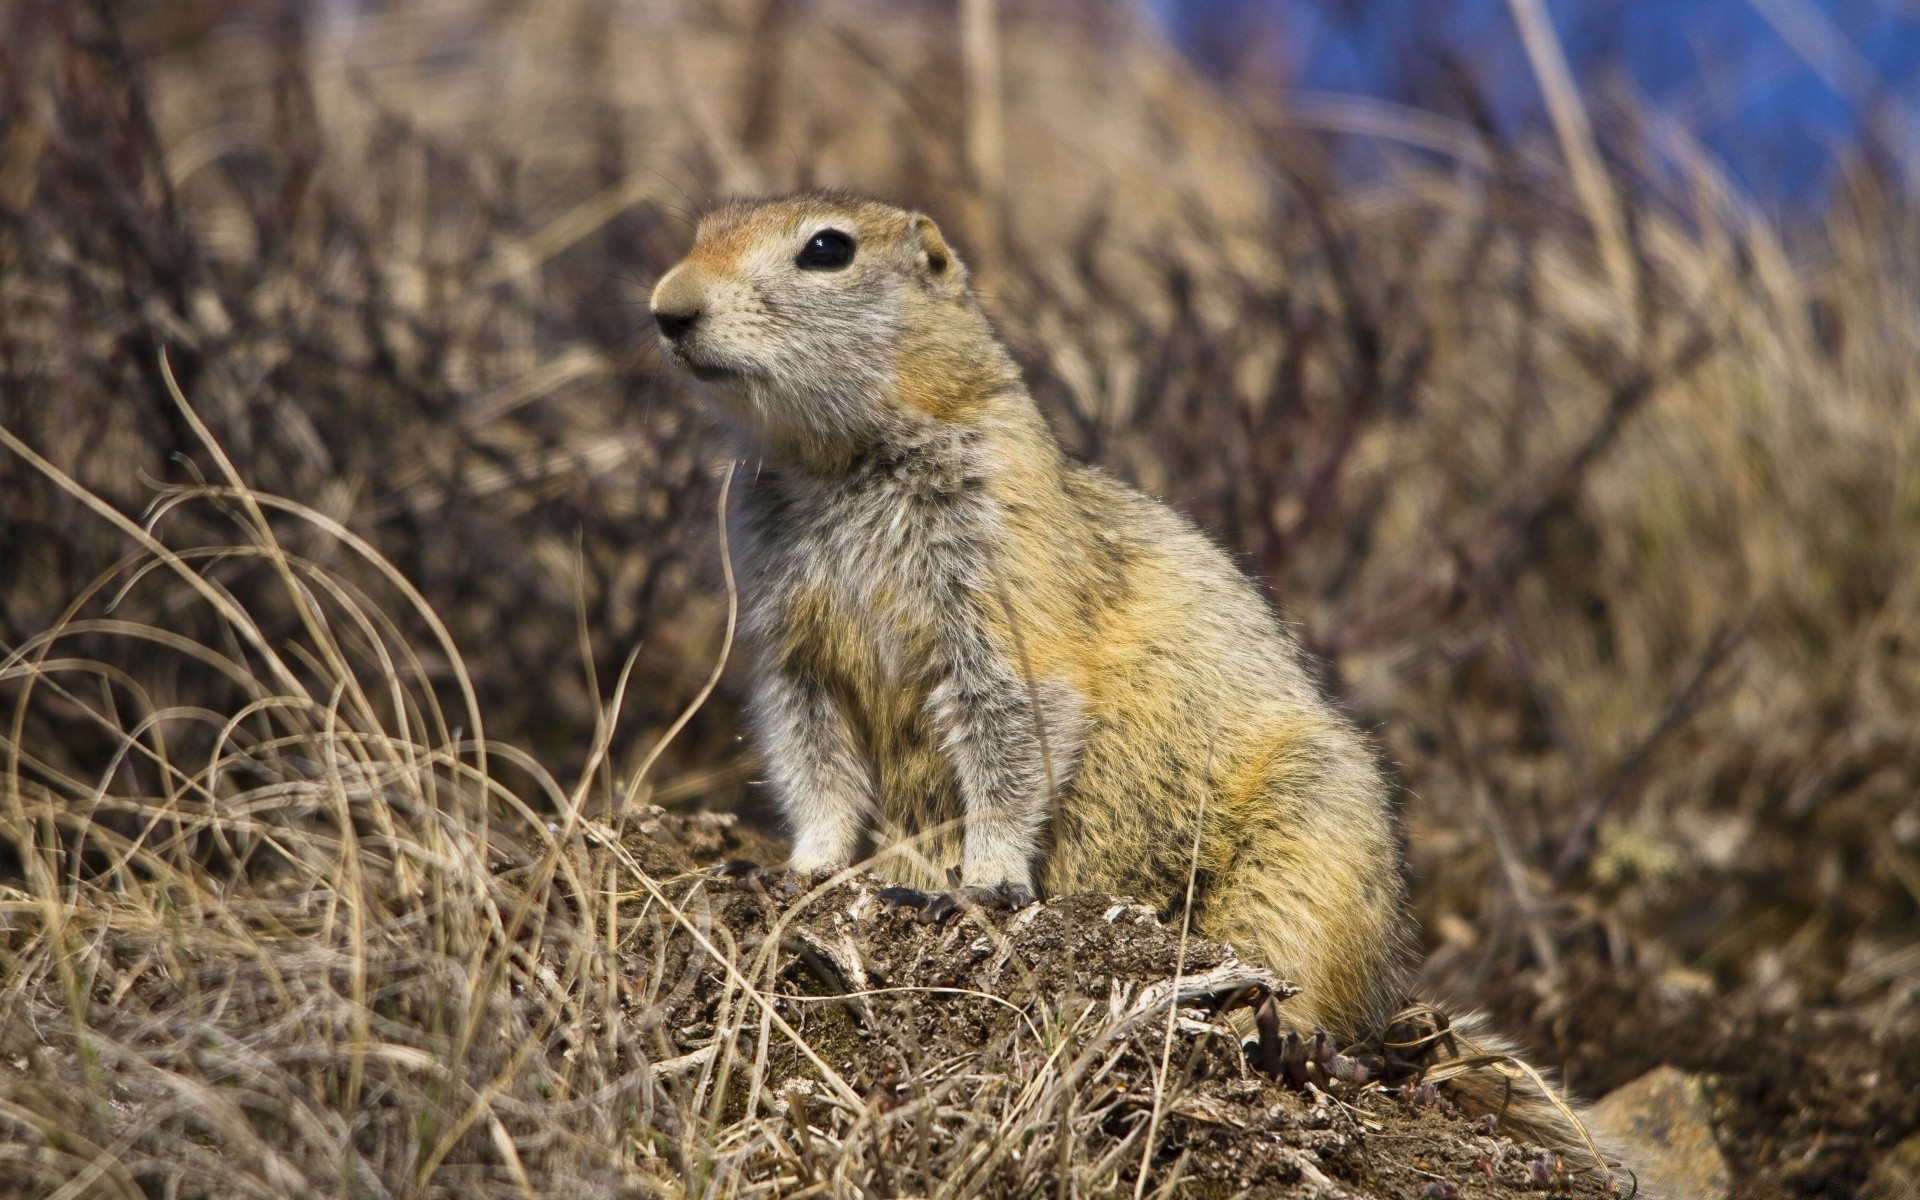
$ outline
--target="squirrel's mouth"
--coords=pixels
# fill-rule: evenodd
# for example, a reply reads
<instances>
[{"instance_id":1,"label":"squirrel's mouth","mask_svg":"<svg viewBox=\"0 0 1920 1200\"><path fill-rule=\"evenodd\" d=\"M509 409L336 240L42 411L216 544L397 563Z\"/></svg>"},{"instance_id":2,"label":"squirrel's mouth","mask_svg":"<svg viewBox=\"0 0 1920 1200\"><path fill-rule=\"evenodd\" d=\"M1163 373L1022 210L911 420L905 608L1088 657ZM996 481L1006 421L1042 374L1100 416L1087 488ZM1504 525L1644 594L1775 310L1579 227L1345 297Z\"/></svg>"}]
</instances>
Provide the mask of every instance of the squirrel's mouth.
<instances>
[{"instance_id":1,"label":"squirrel's mouth","mask_svg":"<svg viewBox=\"0 0 1920 1200\"><path fill-rule=\"evenodd\" d=\"M727 364L715 362L694 352L692 348L682 345L668 344L667 352L677 363L701 381L711 383L725 382L738 379L742 373L736 368Z\"/></svg>"}]
</instances>

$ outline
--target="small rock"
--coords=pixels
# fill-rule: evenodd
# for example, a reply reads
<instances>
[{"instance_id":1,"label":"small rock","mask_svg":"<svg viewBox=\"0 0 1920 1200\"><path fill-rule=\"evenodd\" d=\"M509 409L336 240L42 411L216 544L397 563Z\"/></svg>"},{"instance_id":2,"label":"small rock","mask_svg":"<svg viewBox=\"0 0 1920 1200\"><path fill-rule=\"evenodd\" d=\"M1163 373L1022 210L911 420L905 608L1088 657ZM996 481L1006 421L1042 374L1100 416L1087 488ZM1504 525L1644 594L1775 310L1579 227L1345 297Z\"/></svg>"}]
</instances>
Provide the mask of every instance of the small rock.
<instances>
[{"instance_id":1,"label":"small rock","mask_svg":"<svg viewBox=\"0 0 1920 1200\"><path fill-rule=\"evenodd\" d=\"M1731 1174L1714 1137L1708 1105L1701 1080L1670 1066L1660 1066L1610 1093L1591 1110L1594 1132L1615 1143L1638 1178L1641 1195L1704 1200L1725 1200L1731 1192Z\"/></svg>"},{"instance_id":2,"label":"small rock","mask_svg":"<svg viewBox=\"0 0 1920 1200\"><path fill-rule=\"evenodd\" d=\"M1920 1200L1920 1133L1909 1137L1894 1146L1876 1165L1859 1195L1862 1200Z\"/></svg>"}]
</instances>

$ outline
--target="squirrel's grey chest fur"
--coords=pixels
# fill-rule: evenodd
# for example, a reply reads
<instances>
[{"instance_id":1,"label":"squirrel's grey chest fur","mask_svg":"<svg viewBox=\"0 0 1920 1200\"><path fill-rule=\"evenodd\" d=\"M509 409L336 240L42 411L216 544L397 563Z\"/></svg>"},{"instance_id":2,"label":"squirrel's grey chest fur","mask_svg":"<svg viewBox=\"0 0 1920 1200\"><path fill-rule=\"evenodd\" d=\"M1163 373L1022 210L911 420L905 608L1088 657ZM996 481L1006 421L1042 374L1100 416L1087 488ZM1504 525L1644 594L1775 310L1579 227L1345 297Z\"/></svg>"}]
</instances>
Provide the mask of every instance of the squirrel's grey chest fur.
<instances>
[{"instance_id":1,"label":"squirrel's grey chest fur","mask_svg":"<svg viewBox=\"0 0 1920 1200\"><path fill-rule=\"evenodd\" d=\"M984 455L967 438L948 436L905 447L870 452L832 476L786 467L762 469L741 505L749 631L760 638L778 638L781 625L804 596L830 596L840 610L861 622L885 662L892 632L938 625L941 610L974 601L991 569L986 563L997 525Z\"/></svg>"}]
</instances>

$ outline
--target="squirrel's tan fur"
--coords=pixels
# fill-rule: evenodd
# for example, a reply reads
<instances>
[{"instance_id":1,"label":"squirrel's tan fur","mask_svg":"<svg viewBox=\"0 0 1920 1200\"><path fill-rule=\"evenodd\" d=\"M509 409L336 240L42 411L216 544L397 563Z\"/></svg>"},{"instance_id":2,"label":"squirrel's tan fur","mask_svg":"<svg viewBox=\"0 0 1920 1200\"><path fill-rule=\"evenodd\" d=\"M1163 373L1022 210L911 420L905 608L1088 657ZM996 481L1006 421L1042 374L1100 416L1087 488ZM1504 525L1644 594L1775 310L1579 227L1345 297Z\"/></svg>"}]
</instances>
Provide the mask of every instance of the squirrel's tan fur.
<instances>
[{"instance_id":1,"label":"squirrel's tan fur","mask_svg":"<svg viewBox=\"0 0 1920 1200\"><path fill-rule=\"evenodd\" d=\"M954 865L967 885L1009 894L1115 892L1176 912L1185 898L1198 833L1193 926L1304 989L1280 1008L1287 1024L1351 1039L1403 1005L1409 927L1393 804L1371 745L1314 687L1293 638L1229 556L1168 507L1063 454L968 286L966 271L929 217L852 196L815 194L725 206L702 219L692 252L661 279L651 299L670 356L707 382L757 458L743 502L743 597L759 653L751 711L770 781L794 836L793 866L808 870L842 866L878 850L878 868L904 883L937 888ZM801 264L802 250L827 233L851 241L850 261Z\"/></svg>"}]
</instances>

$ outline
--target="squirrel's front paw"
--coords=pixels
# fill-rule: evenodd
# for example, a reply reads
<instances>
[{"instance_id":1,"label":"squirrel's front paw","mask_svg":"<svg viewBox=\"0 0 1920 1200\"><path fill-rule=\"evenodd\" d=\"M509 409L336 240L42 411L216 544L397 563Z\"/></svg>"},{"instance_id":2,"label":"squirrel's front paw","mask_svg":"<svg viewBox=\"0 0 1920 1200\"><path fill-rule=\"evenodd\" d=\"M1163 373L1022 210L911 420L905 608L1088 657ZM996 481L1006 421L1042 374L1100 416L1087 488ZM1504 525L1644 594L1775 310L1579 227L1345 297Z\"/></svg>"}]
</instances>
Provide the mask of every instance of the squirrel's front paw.
<instances>
[{"instance_id":1,"label":"squirrel's front paw","mask_svg":"<svg viewBox=\"0 0 1920 1200\"><path fill-rule=\"evenodd\" d=\"M923 922L942 923L968 905L999 911L1015 911L1037 903L1037 898L1032 889L1024 884L1008 882L994 886L967 886L954 891L934 893L898 886L883 888L879 894L882 901L893 906L915 909Z\"/></svg>"},{"instance_id":2,"label":"squirrel's front paw","mask_svg":"<svg viewBox=\"0 0 1920 1200\"><path fill-rule=\"evenodd\" d=\"M826 877L849 866L851 860L848 855L814 851L803 847L796 847L790 855L786 865L788 870L800 875L815 877Z\"/></svg>"},{"instance_id":3,"label":"squirrel's front paw","mask_svg":"<svg viewBox=\"0 0 1920 1200\"><path fill-rule=\"evenodd\" d=\"M1033 889L1024 883L1010 881L989 887L967 887L962 889L969 898L984 907L1017 911L1037 903L1038 899Z\"/></svg>"}]
</instances>

